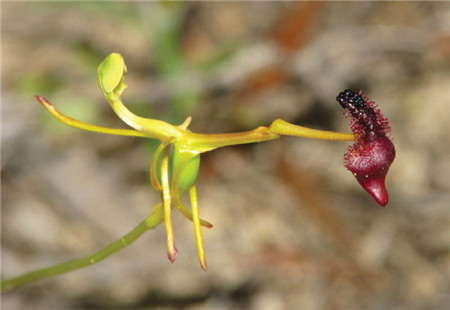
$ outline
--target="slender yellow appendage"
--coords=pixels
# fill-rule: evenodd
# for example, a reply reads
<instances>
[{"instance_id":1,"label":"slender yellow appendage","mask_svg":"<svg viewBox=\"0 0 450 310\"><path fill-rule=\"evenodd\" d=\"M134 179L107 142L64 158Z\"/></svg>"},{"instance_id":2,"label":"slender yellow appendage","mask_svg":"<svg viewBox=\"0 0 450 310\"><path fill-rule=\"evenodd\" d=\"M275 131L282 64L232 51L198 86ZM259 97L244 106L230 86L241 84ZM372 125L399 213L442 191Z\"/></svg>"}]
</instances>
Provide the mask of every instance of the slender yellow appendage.
<instances>
[{"instance_id":1,"label":"slender yellow appendage","mask_svg":"<svg viewBox=\"0 0 450 310\"><path fill-rule=\"evenodd\" d=\"M171 197L169 179L169 148L165 148L164 151L161 163L161 175L163 198L164 215L167 237L167 251L168 257L171 262L175 261L177 257L177 250L175 246L174 239L174 235L172 222L171 217Z\"/></svg>"},{"instance_id":2,"label":"slender yellow appendage","mask_svg":"<svg viewBox=\"0 0 450 310\"><path fill-rule=\"evenodd\" d=\"M190 188L189 192L193 218L194 228L197 246L198 256L201 266L203 270L207 271L207 265L206 261L204 248L202 235L199 214L197 194L196 187L195 185Z\"/></svg>"},{"instance_id":3,"label":"slender yellow appendage","mask_svg":"<svg viewBox=\"0 0 450 310\"><path fill-rule=\"evenodd\" d=\"M278 119L273 122L269 128L271 132L281 135L297 136L299 137L317 139L327 140L350 141L355 141L355 136L350 133L341 133L337 132L327 131L312 129L292 124L289 123L280 119Z\"/></svg>"},{"instance_id":4,"label":"slender yellow appendage","mask_svg":"<svg viewBox=\"0 0 450 310\"><path fill-rule=\"evenodd\" d=\"M44 98L40 96L35 96L39 103L44 106L45 109L60 122L71 127L94 132L109 134L126 136L147 137L145 134L135 130L129 129L116 129L104 127L93 125L76 120L65 115L60 112L48 101Z\"/></svg>"},{"instance_id":5,"label":"slender yellow appendage","mask_svg":"<svg viewBox=\"0 0 450 310\"><path fill-rule=\"evenodd\" d=\"M174 205L181 214L191 221L194 221L192 212L188 209L184 205L181 200L179 195L175 193L173 193L172 197L172 201ZM212 228L213 226L210 222L206 221L207 220L200 219L200 224L205 227L208 228Z\"/></svg>"},{"instance_id":6,"label":"slender yellow appendage","mask_svg":"<svg viewBox=\"0 0 450 310\"><path fill-rule=\"evenodd\" d=\"M186 130L187 128L190 124L192 120L192 117L190 116L188 116L182 124L177 126L179 128L183 130Z\"/></svg>"}]
</instances>

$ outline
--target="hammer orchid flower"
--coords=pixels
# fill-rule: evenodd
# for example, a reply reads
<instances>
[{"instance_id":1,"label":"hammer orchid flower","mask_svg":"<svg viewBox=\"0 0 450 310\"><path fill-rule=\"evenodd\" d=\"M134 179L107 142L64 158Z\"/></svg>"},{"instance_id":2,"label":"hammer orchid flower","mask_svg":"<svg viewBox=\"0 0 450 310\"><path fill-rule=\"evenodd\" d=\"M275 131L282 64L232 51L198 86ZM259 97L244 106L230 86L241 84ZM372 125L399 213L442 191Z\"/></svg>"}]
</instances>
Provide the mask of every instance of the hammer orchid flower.
<instances>
[{"instance_id":1,"label":"hammer orchid flower","mask_svg":"<svg viewBox=\"0 0 450 310\"><path fill-rule=\"evenodd\" d=\"M380 148L369 147L374 140L384 139L387 128L386 121L377 110L372 112L373 105L356 107L361 110L353 110L356 103L361 105L365 101L350 91L338 97L339 103L357 119L352 121L351 126L353 133L342 133L312 129L291 124L280 119L275 120L269 127L261 126L253 130L235 133L213 134L203 134L191 132L188 128L193 118L189 117L180 125L173 125L162 120L140 117L128 110L121 100L121 95L127 86L124 81L127 71L125 63L121 55L117 53L110 53L98 67L97 80L101 90L112 108L119 118L132 129L118 129L92 125L69 117L61 113L44 97L36 96L36 98L50 114L63 124L79 129L106 134L147 138L159 140L160 144L154 153L150 165L150 182L154 189L160 193L161 201L153 209L150 215L127 234L94 254L57 265L33 271L14 278L2 280L2 290L10 289L28 283L91 265L100 261L130 244L140 237L146 231L154 228L164 221L167 235L167 254L170 261L174 262L178 254L174 239L174 233L171 214L174 209L193 222L199 261L202 268L206 271L207 267L203 243L201 226L211 228L212 224L200 218L197 198L196 179L199 171L201 154L224 146L262 142L277 139L285 135L327 140L356 141L358 146L349 149L354 156L346 155L346 166L357 178L358 182L383 206L387 203L387 193L384 187L384 177L396 153L390 143L382 144L391 146L388 153L389 162L381 163L365 159L372 157L376 158ZM366 114L370 116L370 122L377 130L377 139L373 138L369 129L365 130L366 122L360 121ZM182 198L187 193L190 198L190 209L183 204ZM369 176L362 179L362 175L367 169ZM365 162L369 162L370 167L365 170ZM363 155L358 149L367 148Z\"/></svg>"}]
</instances>

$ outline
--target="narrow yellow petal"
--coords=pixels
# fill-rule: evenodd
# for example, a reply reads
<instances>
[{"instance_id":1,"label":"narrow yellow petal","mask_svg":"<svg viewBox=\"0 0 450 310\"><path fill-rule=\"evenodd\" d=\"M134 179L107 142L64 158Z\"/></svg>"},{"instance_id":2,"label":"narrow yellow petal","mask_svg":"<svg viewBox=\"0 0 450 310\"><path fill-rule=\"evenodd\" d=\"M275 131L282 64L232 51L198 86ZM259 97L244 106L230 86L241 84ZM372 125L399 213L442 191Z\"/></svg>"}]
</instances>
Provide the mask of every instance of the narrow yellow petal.
<instances>
[{"instance_id":1,"label":"narrow yellow petal","mask_svg":"<svg viewBox=\"0 0 450 310\"><path fill-rule=\"evenodd\" d=\"M202 235L199 215L197 195L196 187L194 184L189 191L192 210L193 218L194 228L196 239L197 246L198 256L200 263L201 266L203 270L207 271L207 265L206 261L204 248Z\"/></svg>"},{"instance_id":2,"label":"narrow yellow petal","mask_svg":"<svg viewBox=\"0 0 450 310\"><path fill-rule=\"evenodd\" d=\"M65 115L60 112L48 101L43 97L39 96L35 96L39 103L44 106L45 109L60 122L71 127L84 130L108 134L117 135L128 136L145 137L149 137L146 135L138 131L129 129L116 129L104 127L93 125L80 121L76 120Z\"/></svg>"},{"instance_id":3,"label":"narrow yellow petal","mask_svg":"<svg viewBox=\"0 0 450 310\"><path fill-rule=\"evenodd\" d=\"M161 164L161 177L163 193L163 201L165 224L166 228L167 240L167 252L169 260L173 263L176 260L178 252L175 246L174 237L173 227L171 219L171 196L169 184L169 171L168 167L169 161L169 148L165 148Z\"/></svg>"}]
</instances>

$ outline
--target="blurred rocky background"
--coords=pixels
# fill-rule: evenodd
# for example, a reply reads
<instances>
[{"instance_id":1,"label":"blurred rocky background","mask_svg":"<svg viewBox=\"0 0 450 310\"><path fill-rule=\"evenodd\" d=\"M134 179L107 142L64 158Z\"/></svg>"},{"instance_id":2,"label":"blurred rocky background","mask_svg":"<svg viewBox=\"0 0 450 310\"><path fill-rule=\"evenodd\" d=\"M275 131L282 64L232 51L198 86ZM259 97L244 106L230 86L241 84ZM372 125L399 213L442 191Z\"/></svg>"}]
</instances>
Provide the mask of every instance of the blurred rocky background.
<instances>
[{"instance_id":1,"label":"blurred rocky background","mask_svg":"<svg viewBox=\"0 0 450 310\"><path fill-rule=\"evenodd\" d=\"M391 199L386 209L377 205L342 165L348 143L310 140L289 137L266 143L225 148L203 155L198 185L201 216L214 224L214 229L203 229L209 272L203 272L198 264L192 224L175 211L174 222L179 258L173 265L167 260L163 225L147 233L133 245L94 266L36 283L2 294L2 309L61 309L256 309L444 309L449 306L450 244L449 218L450 160L449 155L450 3L440 2L205 2L174 3L122 2L3 2L2 7L1 179L2 277L9 277L93 253L129 231L150 212L160 198L150 186L148 170L154 141L84 132L59 124L33 99L35 94L43 95L69 116L97 125L125 128L107 104L96 84L96 67L112 51L122 53L128 67L127 85L123 98L128 107L138 114L180 124L188 114L194 118L190 129L199 132L234 132L269 124L276 118L315 128L348 132L348 123L334 97L344 89L362 90L375 100L391 124L397 155L386 180Z\"/></svg>"}]
</instances>

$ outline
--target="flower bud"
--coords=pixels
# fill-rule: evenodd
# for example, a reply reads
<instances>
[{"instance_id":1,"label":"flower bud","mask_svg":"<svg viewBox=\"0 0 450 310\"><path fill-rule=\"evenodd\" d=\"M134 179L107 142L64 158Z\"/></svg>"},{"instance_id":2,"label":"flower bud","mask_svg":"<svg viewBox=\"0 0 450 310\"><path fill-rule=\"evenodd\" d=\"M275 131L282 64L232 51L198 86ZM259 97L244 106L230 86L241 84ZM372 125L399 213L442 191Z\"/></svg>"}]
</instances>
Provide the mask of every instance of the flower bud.
<instances>
[{"instance_id":1,"label":"flower bud","mask_svg":"<svg viewBox=\"0 0 450 310\"><path fill-rule=\"evenodd\" d=\"M127 70L122 56L117 53L111 53L105 58L103 62L99 65L97 73L97 80L99 85L101 89L105 95L112 93L122 84L124 75L126 75Z\"/></svg>"}]
</instances>

